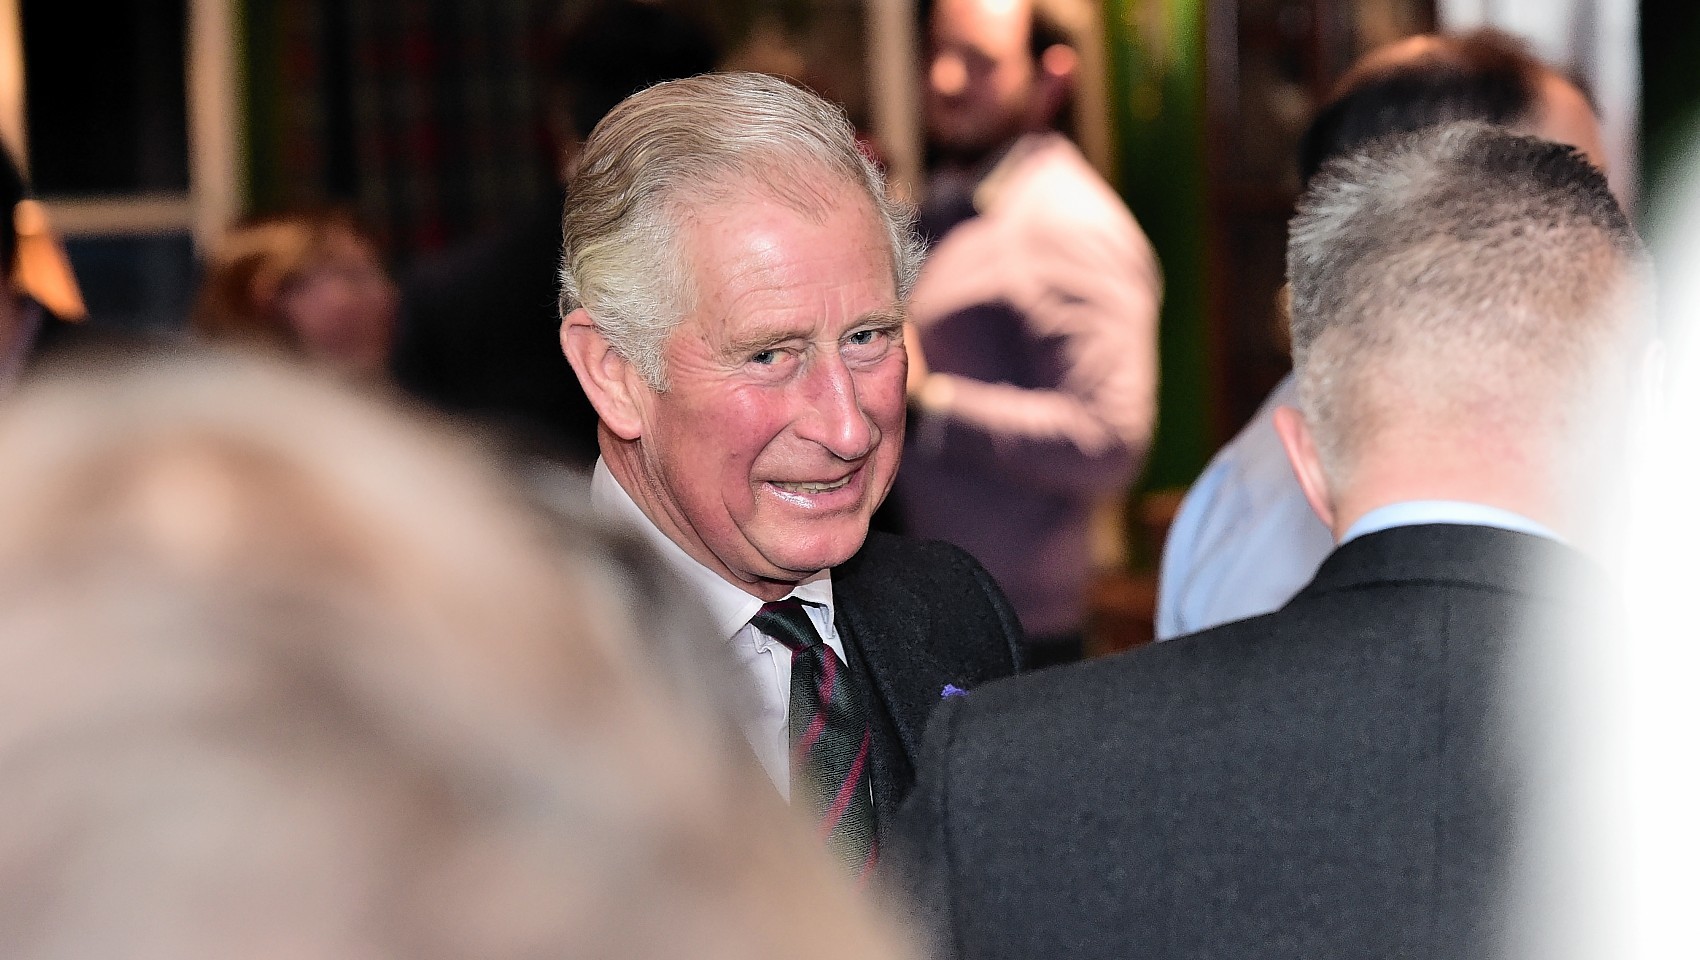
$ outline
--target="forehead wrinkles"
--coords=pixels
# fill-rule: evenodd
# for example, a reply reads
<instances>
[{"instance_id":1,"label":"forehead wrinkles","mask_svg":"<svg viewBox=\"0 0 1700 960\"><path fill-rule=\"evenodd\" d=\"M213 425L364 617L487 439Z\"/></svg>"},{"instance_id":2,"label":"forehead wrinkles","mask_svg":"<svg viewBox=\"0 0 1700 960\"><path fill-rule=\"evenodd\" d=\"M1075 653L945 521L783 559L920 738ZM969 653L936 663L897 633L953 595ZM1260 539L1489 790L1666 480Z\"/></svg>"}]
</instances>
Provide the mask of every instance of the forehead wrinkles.
<instances>
[{"instance_id":1,"label":"forehead wrinkles","mask_svg":"<svg viewBox=\"0 0 1700 960\"><path fill-rule=\"evenodd\" d=\"M866 276L793 276L799 261L793 260L778 264L755 265L739 273L750 278L747 282L729 285L721 300L704 304L715 312L703 314L702 335L715 351L732 360L738 354L802 338L832 341L864 322L896 321L902 316L891 290L881 288L885 275L871 272ZM829 252L823 258L836 260L842 255Z\"/></svg>"},{"instance_id":2,"label":"forehead wrinkles","mask_svg":"<svg viewBox=\"0 0 1700 960\"><path fill-rule=\"evenodd\" d=\"M858 288L868 287L882 303L864 305L861 310L895 310L896 293L885 236L872 205L849 190L839 192L840 204L816 207L807 213L764 190L694 207L681 227L687 272L698 288L700 308L735 311L749 300L784 299L789 292L814 290L822 299L819 306L846 305ZM838 230L834 218L848 223L850 229ZM801 230L786 214L795 215L805 225Z\"/></svg>"},{"instance_id":3,"label":"forehead wrinkles","mask_svg":"<svg viewBox=\"0 0 1700 960\"><path fill-rule=\"evenodd\" d=\"M775 203L817 225L848 202L874 206L853 172L811 157L803 158L772 150L745 158L735 166L727 165L701 178L684 179L670 187L663 203L680 226L715 218L719 211L733 210L741 206Z\"/></svg>"}]
</instances>

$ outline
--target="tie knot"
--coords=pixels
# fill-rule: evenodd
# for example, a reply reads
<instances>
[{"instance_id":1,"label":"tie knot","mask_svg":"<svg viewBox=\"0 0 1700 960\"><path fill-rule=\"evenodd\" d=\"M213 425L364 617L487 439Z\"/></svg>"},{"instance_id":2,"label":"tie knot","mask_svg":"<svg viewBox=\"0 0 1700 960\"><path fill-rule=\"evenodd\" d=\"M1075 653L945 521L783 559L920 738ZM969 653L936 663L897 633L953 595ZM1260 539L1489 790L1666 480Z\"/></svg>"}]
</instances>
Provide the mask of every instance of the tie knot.
<instances>
[{"instance_id":1,"label":"tie knot","mask_svg":"<svg viewBox=\"0 0 1700 960\"><path fill-rule=\"evenodd\" d=\"M821 646L823 642L807 613L804 603L795 597L789 597L778 601L766 603L749 622L765 635L780 641L795 652Z\"/></svg>"}]
</instances>

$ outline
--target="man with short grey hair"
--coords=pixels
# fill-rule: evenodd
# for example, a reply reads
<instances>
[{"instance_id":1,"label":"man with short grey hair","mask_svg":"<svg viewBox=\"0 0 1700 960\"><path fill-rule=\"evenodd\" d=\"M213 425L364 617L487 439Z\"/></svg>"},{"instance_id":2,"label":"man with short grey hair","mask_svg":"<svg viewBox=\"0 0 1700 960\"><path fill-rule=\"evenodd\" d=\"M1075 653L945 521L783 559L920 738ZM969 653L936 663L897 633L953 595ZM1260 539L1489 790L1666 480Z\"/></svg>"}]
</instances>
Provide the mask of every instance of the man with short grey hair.
<instances>
[{"instance_id":1,"label":"man with short grey hair","mask_svg":"<svg viewBox=\"0 0 1700 960\"><path fill-rule=\"evenodd\" d=\"M1189 490L1170 527L1163 552L1155 625L1157 639L1166 639L1276 609L1308 582L1334 545L1331 534L1312 513L1284 455L1273 422L1273 410L1295 402L1296 387L1290 375L1278 384L1249 422L1216 455ZM1517 39L1492 30L1413 36L1371 51L1349 70L1308 128L1298 148L1300 183L1307 183L1328 160L1378 138L1460 121L1480 122L1574 146L1599 164L1604 154L1597 123L1583 93Z\"/></svg>"},{"instance_id":2,"label":"man with short grey hair","mask_svg":"<svg viewBox=\"0 0 1700 960\"><path fill-rule=\"evenodd\" d=\"M1373 153L1338 164L1331 179L1312 191L1292 224L1288 255L1292 297L1291 328L1299 404L1274 411L1275 425L1312 507L1340 539L1365 515L1413 487L1505 508L1554 527L1568 527L1567 491L1597 449L1584 442L1594 379L1622 373L1611 368L1641 301L1643 245L1598 175L1581 176L1582 155L1537 138L1492 137L1485 127L1462 125L1388 156Z\"/></svg>"},{"instance_id":3,"label":"man with short grey hair","mask_svg":"<svg viewBox=\"0 0 1700 960\"><path fill-rule=\"evenodd\" d=\"M921 896L947 956L980 957L1488 957L1502 927L1520 790L1514 737L1527 705L1507 698L1528 679L1511 671L1530 625L1565 619L1600 578L1581 556L1587 461L1609 459L1636 372L1646 253L1599 171L1568 146L1463 124L1372 146L1324 168L1301 201L1288 250L1300 409L1280 408L1276 424L1309 500L1340 543L1305 589L1281 610L1073 669L993 685L939 711L930 730L917 788L899 826Z\"/></svg>"},{"instance_id":4,"label":"man with short grey hair","mask_svg":"<svg viewBox=\"0 0 1700 960\"><path fill-rule=\"evenodd\" d=\"M595 128L580 157L563 223L562 346L600 417L600 450L591 493L599 510L632 523L703 596L723 636L750 673L757 706L745 725L752 748L781 790L816 808L824 834L859 873L871 867L887 814L909 790L922 725L941 698L1015 671L1020 628L997 586L973 560L955 548L868 534L869 519L891 487L903 441L905 398L904 309L918 250L908 215L890 198L840 110L785 82L756 74L717 74L661 84L628 98Z\"/></svg>"}]
</instances>

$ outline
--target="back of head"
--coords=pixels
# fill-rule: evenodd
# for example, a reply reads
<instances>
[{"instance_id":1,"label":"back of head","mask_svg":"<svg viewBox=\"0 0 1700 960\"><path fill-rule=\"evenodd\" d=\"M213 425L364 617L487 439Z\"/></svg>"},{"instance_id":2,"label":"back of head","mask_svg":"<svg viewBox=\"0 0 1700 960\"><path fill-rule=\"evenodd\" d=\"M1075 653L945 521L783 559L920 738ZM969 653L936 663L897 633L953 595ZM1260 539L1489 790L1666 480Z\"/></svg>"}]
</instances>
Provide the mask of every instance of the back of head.
<instances>
[{"instance_id":1,"label":"back of head","mask_svg":"<svg viewBox=\"0 0 1700 960\"><path fill-rule=\"evenodd\" d=\"M585 140L599 121L625 97L659 82L708 72L716 68L720 55L716 40L704 25L673 4L643 0L591 0L559 33L552 46L553 79L561 91L575 136Z\"/></svg>"},{"instance_id":2,"label":"back of head","mask_svg":"<svg viewBox=\"0 0 1700 960\"><path fill-rule=\"evenodd\" d=\"M362 958L796 956L826 922L833 956L890 955L892 941L832 874L824 854L799 838L759 772L735 766L702 741L687 698L666 703L640 667L636 583L617 546L590 522L565 518L547 530L461 441L298 370L245 360L197 357L71 372L31 385L0 414L0 798L0 954L21 960L84 956L189 960L237 955ZM772 904L807 890L810 908L773 920Z\"/></svg>"},{"instance_id":3,"label":"back of head","mask_svg":"<svg viewBox=\"0 0 1700 960\"><path fill-rule=\"evenodd\" d=\"M1568 147L1475 124L1460 124L1382 141L1326 165L1302 198L1291 229L1288 257L1294 357L1302 404L1330 478L1341 484L1373 443L1415 443L1436 438L1456 449L1499 446L1511 466L1518 451L1554 454L1567 434L1580 440L1582 405L1598 377L1621 372L1639 310L1646 262L1642 244L1596 168Z\"/></svg>"},{"instance_id":4,"label":"back of head","mask_svg":"<svg viewBox=\"0 0 1700 960\"><path fill-rule=\"evenodd\" d=\"M1442 34L1411 37L1366 54L1339 82L1330 101L1319 111L1299 142L1300 182L1307 183L1330 158L1344 155L1379 137L1410 132L1447 123L1469 121L1529 132L1540 106L1543 79L1553 72L1520 41L1496 30L1487 29L1454 35Z\"/></svg>"},{"instance_id":5,"label":"back of head","mask_svg":"<svg viewBox=\"0 0 1700 960\"><path fill-rule=\"evenodd\" d=\"M866 200L884 225L891 251L892 275L900 296L907 295L921 255L908 210L886 194L883 176L859 148L853 128L839 108L786 81L756 73L730 72L698 76L655 85L625 100L601 122L586 143L568 187L569 201L563 217L562 316L582 306L613 345L658 390L667 383L661 361L661 344L695 302L679 241L681 223L697 208L754 194L814 214L849 193Z\"/></svg>"}]
</instances>

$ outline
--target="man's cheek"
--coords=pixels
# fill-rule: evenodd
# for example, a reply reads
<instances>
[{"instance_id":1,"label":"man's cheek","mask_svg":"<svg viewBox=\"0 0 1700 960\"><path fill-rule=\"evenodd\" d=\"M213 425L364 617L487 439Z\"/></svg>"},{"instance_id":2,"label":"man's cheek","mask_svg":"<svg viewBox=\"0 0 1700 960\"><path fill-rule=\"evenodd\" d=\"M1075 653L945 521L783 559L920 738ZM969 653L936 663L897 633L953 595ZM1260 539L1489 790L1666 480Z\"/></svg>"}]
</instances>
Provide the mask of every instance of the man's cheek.
<instances>
[{"instance_id":1,"label":"man's cheek","mask_svg":"<svg viewBox=\"0 0 1700 960\"><path fill-rule=\"evenodd\" d=\"M863 410L885 431L901 431L904 422L907 367L902 358L898 357L885 364L865 381L860 387Z\"/></svg>"},{"instance_id":2,"label":"man's cheek","mask_svg":"<svg viewBox=\"0 0 1700 960\"><path fill-rule=\"evenodd\" d=\"M772 442L776 431L758 410L743 409L726 412L725 416L700 424L697 447L703 470L717 464L723 482L729 486L746 487L761 479L762 454Z\"/></svg>"}]
</instances>

